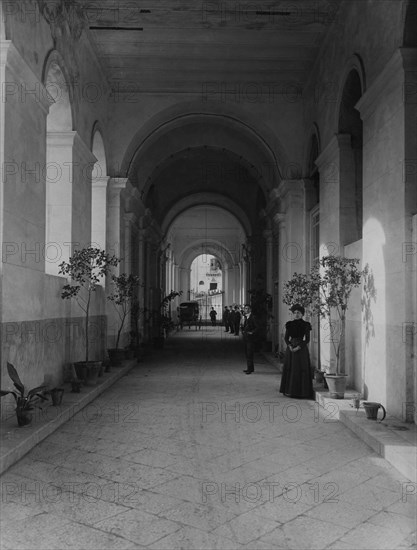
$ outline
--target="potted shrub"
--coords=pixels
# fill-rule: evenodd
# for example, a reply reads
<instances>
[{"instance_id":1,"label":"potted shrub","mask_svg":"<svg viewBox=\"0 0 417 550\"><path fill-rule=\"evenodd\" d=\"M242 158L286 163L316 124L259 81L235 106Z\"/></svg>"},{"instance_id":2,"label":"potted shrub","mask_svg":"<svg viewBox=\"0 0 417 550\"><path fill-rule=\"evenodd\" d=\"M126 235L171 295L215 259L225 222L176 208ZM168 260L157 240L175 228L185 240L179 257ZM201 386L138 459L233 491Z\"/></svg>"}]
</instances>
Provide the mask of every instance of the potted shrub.
<instances>
[{"instance_id":1,"label":"potted shrub","mask_svg":"<svg viewBox=\"0 0 417 550\"><path fill-rule=\"evenodd\" d=\"M310 312L328 320L332 335L331 341L335 356L335 366L331 365L325 375L326 381L329 387L330 397L335 398L343 398L345 392L347 375L341 371L341 360L344 353L344 344L346 317L346 313L351 292L354 288L359 286L364 272L358 269L359 260L338 256L329 255L321 258L317 266L312 267L309 275L295 273L292 279L285 284L283 301L288 304L297 301L306 307Z\"/></svg>"},{"instance_id":2,"label":"potted shrub","mask_svg":"<svg viewBox=\"0 0 417 550\"><path fill-rule=\"evenodd\" d=\"M133 311L137 302L136 293L141 281L138 276L130 274L130 276L124 273L118 276L112 275L112 280L113 290L107 299L112 302L115 307L119 319L119 323L115 346L115 348L108 349L109 357L112 365L119 365L122 360L126 357L126 350L119 348L120 339L127 316Z\"/></svg>"},{"instance_id":3,"label":"potted shrub","mask_svg":"<svg viewBox=\"0 0 417 550\"><path fill-rule=\"evenodd\" d=\"M25 388L15 368L11 363L7 363L7 367L8 373L17 391L11 390L0 390L1 397L12 393L16 403L16 410L15 408L18 424L20 426L24 426L30 424L32 421L32 412L35 407L41 408L37 403L38 399L46 400L47 387L43 385L34 388L25 393Z\"/></svg>"},{"instance_id":4,"label":"potted shrub","mask_svg":"<svg viewBox=\"0 0 417 550\"><path fill-rule=\"evenodd\" d=\"M117 266L120 261L115 255L111 256L104 251L100 249L92 247L88 247L74 251L68 262L62 262L59 266L59 273L70 278L70 283L64 285L61 295L62 299L74 299L85 315L85 361L74 363L78 378L83 380L88 384L94 385L97 381L98 376L102 365L101 361L89 361L89 318L91 302L93 294L96 291L101 279L109 273L110 269Z\"/></svg>"},{"instance_id":5,"label":"potted shrub","mask_svg":"<svg viewBox=\"0 0 417 550\"><path fill-rule=\"evenodd\" d=\"M173 322L169 314L169 308L170 302L178 296L182 296L182 291L175 291L171 290L169 294L163 298L161 302L157 311L153 312L153 321L156 328L156 334L153 339L154 347L161 350L164 346L164 341L166 337L169 332L173 327Z\"/></svg>"}]
</instances>

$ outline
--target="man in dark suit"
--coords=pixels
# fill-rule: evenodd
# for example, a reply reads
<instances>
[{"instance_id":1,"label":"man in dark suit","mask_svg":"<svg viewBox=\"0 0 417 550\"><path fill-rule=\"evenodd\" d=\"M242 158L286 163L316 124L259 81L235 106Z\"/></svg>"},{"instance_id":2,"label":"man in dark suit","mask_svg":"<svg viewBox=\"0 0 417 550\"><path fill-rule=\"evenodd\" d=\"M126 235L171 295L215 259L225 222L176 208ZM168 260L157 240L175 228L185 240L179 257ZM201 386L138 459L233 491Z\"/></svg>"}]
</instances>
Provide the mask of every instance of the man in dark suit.
<instances>
[{"instance_id":1,"label":"man in dark suit","mask_svg":"<svg viewBox=\"0 0 417 550\"><path fill-rule=\"evenodd\" d=\"M240 327L241 315L238 305L235 305L234 310L233 318L234 326L234 330L233 328L234 335L239 336Z\"/></svg>"},{"instance_id":2,"label":"man in dark suit","mask_svg":"<svg viewBox=\"0 0 417 550\"><path fill-rule=\"evenodd\" d=\"M229 332L229 311L228 306L225 306L224 308L223 317L223 321L225 328L225 332Z\"/></svg>"},{"instance_id":3,"label":"man in dark suit","mask_svg":"<svg viewBox=\"0 0 417 550\"><path fill-rule=\"evenodd\" d=\"M243 371L246 374L250 374L254 372L254 349L255 341L257 336L258 328L257 322L255 318L251 312L251 306L245 304L244 311L244 321L242 325L242 331L244 340L247 365L247 369Z\"/></svg>"}]
</instances>

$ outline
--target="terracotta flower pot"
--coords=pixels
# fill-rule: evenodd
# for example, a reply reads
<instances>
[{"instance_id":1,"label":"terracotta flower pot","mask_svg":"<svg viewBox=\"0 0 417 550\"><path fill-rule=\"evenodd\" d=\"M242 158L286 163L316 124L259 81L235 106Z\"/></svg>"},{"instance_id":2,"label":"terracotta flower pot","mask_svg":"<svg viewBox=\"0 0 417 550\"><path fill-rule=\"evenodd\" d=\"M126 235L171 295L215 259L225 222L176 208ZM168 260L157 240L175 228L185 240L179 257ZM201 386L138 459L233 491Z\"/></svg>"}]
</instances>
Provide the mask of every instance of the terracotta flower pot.
<instances>
[{"instance_id":1,"label":"terracotta flower pot","mask_svg":"<svg viewBox=\"0 0 417 550\"><path fill-rule=\"evenodd\" d=\"M16 413L18 424L20 427L25 426L31 424L33 416L32 415L32 411L25 409L16 408Z\"/></svg>"},{"instance_id":2,"label":"terracotta flower pot","mask_svg":"<svg viewBox=\"0 0 417 550\"><path fill-rule=\"evenodd\" d=\"M346 389L347 375L345 374L335 375L337 374L325 374L325 378L329 389L329 397L333 399L343 399Z\"/></svg>"},{"instance_id":3,"label":"terracotta flower pot","mask_svg":"<svg viewBox=\"0 0 417 550\"><path fill-rule=\"evenodd\" d=\"M64 392L64 388L55 388L50 391L51 398L53 407L54 406L60 406L62 402Z\"/></svg>"},{"instance_id":4,"label":"terracotta flower pot","mask_svg":"<svg viewBox=\"0 0 417 550\"><path fill-rule=\"evenodd\" d=\"M126 359L126 350L122 348L113 348L107 350L108 352L109 357L111 366L121 366L123 361Z\"/></svg>"},{"instance_id":5,"label":"terracotta flower pot","mask_svg":"<svg viewBox=\"0 0 417 550\"><path fill-rule=\"evenodd\" d=\"M75 369L77 374L77 378L83 381L87 385L93 386L97 384L98 377L102 366L102 361L89 361L87 362L80 362L74 363Z\"/></svg>"}]
</instances>

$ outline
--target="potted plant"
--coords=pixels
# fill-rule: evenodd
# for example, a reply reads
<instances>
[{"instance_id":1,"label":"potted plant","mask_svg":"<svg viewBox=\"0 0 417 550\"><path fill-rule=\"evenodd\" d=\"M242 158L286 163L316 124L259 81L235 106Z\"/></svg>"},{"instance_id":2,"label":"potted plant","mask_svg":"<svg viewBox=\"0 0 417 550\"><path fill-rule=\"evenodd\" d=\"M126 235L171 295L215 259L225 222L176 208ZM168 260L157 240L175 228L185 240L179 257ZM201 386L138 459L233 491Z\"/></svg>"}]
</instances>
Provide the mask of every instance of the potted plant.
<instances>
[{"instance_id":1,"label":"potted plant","mask_svg":"<svg viewBox=\"0 0 417 550\"><path fill-rule=\"evenodd\" d=\"M15 408L18 424L20 426L24 426L30 424L32 421L32 412L35 407L41 408L37 403L38 399L46 400L47 387L43 385L34 388L25 393L25 388L15 368L11 363L7 363L7 367L8 373L17 391L11 390L0 390L1 396L4 396L8 394L12 394L16 403L16 410Z\"/></svg>"},{"instance_id":2,"label":"potted plant","mask_svg":"<svg viewBox=\"0 0 417 550\"><path fill-rule=\"evenodd\" d=\"M72 373L71 380L71 393L80 393L81 389L82 381L78 378L76 370L74 365L72 362L71 367L71 375Z\"/></svg>"},{"instance_id":3,"label":"potted plant","mask_svg":"<svg viewBox=\"0 0 417 550\"><path fill-rule=\"evenodd\" d=\"M169 294L163 298L159 306L158 310L153 313L153 321L156 328L156 334L153 339L154 347L158 349L162 349L164 345L164 341L166 337L169 332L173 327L173 323L171 318L169 314L169 308L170 302L178 296L182 296L182 291L175 291L171 290Z\"/></svg>"},{"instance_id":4,"label":"potted plant","mask_svg":"<svg viewBox=\"0 0 417 550\"><path fill-rule=\"evenodd\" d=\"M335 365L330 364L328 371L325 375L326 381L329 387L330 397L340 399L344 397L347 376L342 370L342 357L344 353L344 345L346 318L346 313L351 292L356 287L360 285L363 273L358 267L359 260L338 256L329 255L321 258L316 266L312 268L309 275L304 275L295 273L292 279L284 285L284 303L290 303L291 292L295 291L292 302L302 300L302 304L312 312L323 318L327 318L332 335L331 341L335 357Z\"/></svg>"},{"instance_id":5,"label":"potted plant","mask_svg":"<svg viewBox=\"0 0 417 550\"><path fill-rule=\"evenodd\" d=\"M132 274L128 275L124 273L118 276L112 275L112 280L113 290L107 298L112 302L115 307L119 319L119 323L115 346L115 348L108 349L109 357L112 365L119 365L122 360L126 357L126 350L119 348L120 339L127 316L133 311L137 302L136 293L141 281L138 276Z\"/></svg>"},{"instance_id":6,"label":"potted plant","mask_svg":"<svg viewBox=\"0 0 417 550\"><path fill-rule=\"evenodd\" d=\"M102 366L101 361L89 361L89 318L91 302L93 294L97 289L102 278L107 275L112 267L116 267L120 261L115 255L111 256L104 251L100 249L92 247L88 247L74 251L68 262L62 262L59 266L59 273L70 278L71 282L64 286L61 295L62 299L74 299L85 315L85 361L75 363L75 368L77 373L77 377L83 380L88 384L94 385L97 381L100 370Z\"/></svg>"},{"instance_id":7,"label":"potted plant","mask_svg":"<svg viewBox=\"0 0 417 550\"><path fill-rule=\"evenodd\" d=\"M51 396L52 404L54 406L60 406L62 402L64 392L64 388L60 387L56 387L45 392Z\"/></svg>"}]
</instances>

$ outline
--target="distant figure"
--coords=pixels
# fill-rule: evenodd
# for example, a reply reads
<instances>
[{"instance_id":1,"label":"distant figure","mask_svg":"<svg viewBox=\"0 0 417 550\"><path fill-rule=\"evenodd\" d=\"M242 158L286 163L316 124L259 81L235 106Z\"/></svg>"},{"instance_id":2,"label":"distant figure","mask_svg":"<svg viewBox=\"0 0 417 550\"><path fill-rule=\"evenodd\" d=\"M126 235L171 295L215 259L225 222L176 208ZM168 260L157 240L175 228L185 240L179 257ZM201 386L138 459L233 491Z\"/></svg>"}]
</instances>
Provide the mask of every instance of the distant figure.
<instances>
[{"instance_id":1,"label":"distant figure","mask_svg":"<svg viewBox=\"0 0 417 550\"><path fill-rule=\"evenodd\" d=\"M216 326L216 319L217 313L214 308L215 307L212 307L210 313L209 313L212 325L212 326Z\"/></svg>"},{"instance_id":2,"label":"distant figure","mask_svg":"<svg viewBox=\"0 0 417 550\"><path fill-rule=\"evenodd\" d=\"M257 321L251 312L251 306L245 304L244 311L244 320L242 324L242 332L244 340L245 347L245 351L247 366L246 370L242 371L246 374L250 374L254 372L254 346L257 335L258 329Z\"/></svg>"},{"instance_id":3,"label":"distant figure","mask_svg":"<svg viewBox=\"0 0 417 550\"><path fill-rule=\"evenodd\" d=\"M287 396L297 398L313 398L313 391L310 360L308 346L310 339L311 324L303 320L305 310L302 305L296 304L291 309L294 315L294 319L286 323L285 340L287 347L279 392Z\"/></svg>"},{"instance_id":4,"label":"distant figure","mask_svg":"<svg viewBox=\"0 0 417 550\"><path fill-rule=\"evenodd\" d=\"M234 335L239 336L240 324L241 314L239 308L240 307L236 305L234 308L233 322L234 324Z\"/></svg>"},{"instance_id":5,"label":"distant figure","mask_svg":"<svg viewBox=\"0 0 417 550\"><path fill-rule=\"evenodd\" d=\"M223 314L223 321L225 328L225 332L229 332L229 317L230 313L228 307L229 306L225 306Z\"/></svg>"}]
</instances>

